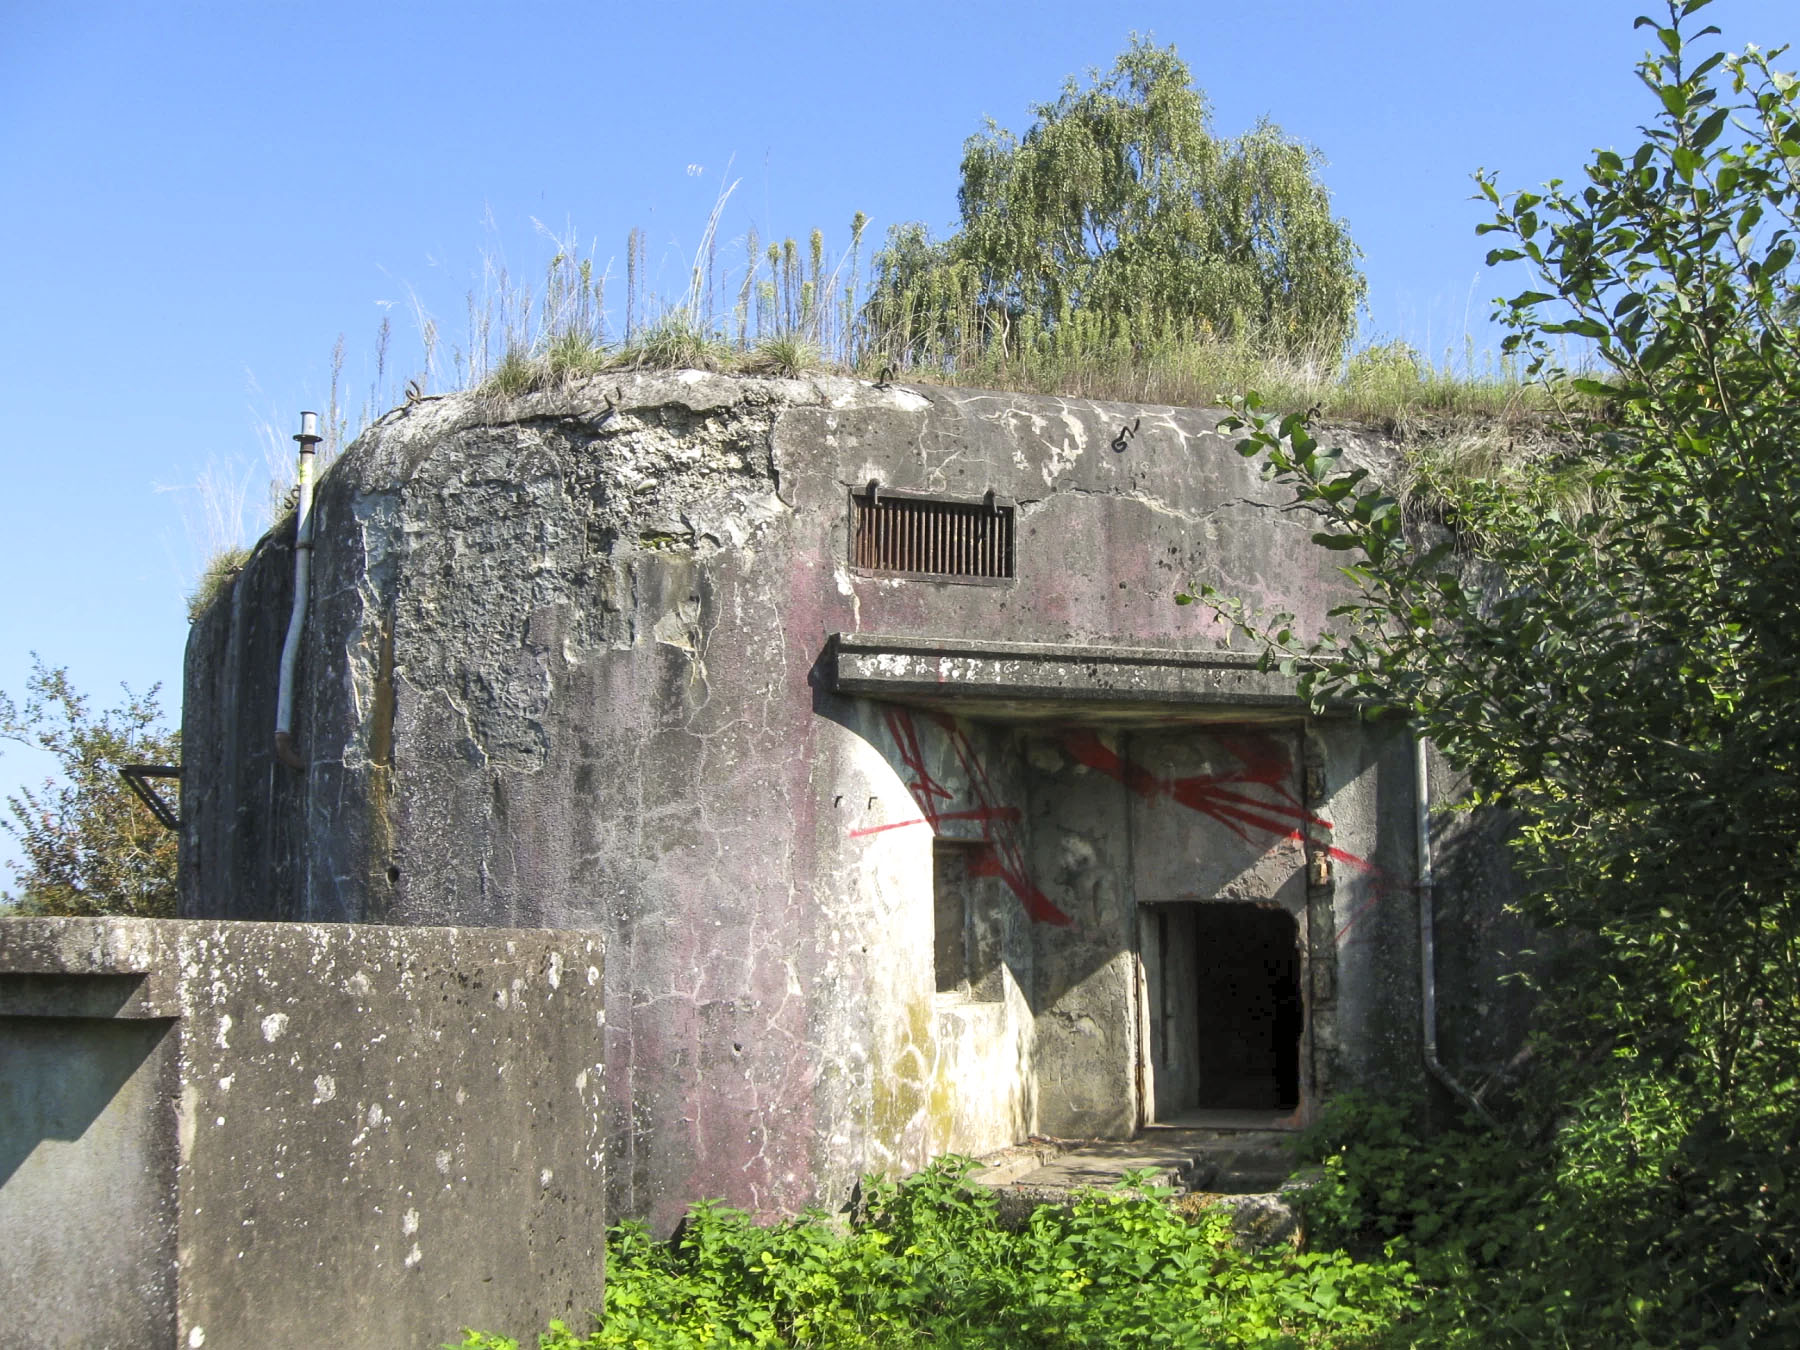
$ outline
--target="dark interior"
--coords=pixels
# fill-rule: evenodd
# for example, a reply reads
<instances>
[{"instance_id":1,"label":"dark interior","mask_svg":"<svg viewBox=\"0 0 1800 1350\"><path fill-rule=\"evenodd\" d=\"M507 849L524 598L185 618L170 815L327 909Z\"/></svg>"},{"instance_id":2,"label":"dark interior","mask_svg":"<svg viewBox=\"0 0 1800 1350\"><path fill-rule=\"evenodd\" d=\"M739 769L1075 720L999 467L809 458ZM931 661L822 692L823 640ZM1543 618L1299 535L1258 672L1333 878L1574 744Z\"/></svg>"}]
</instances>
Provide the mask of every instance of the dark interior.
<instances>
[{"instance_id":1,"label":"dark interior","mask_svg":"<svg viewBox=\"0 0 1800 1350\"><path fill-rule=\"evenodd\" d=\"M1197 1107L1206 1108L1257 1109L1296 1107L1299 1100L1299 1043L1303 1022L1296 921L1278 906L1240 903L1195 906L1198 1081Z\"/></svg>"}]
</instances>

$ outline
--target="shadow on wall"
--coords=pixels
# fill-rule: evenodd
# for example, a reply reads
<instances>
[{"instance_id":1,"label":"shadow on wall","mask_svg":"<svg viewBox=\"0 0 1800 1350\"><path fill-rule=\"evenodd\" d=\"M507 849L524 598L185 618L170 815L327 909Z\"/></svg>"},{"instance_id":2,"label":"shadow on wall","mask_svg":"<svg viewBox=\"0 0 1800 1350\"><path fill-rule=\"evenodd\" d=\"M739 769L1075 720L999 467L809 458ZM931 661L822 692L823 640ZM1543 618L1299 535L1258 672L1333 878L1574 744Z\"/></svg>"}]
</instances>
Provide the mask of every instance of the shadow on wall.
<instances>
[{"instance_id":1,"label":"shadow on wall","mask_svg":"<svg viewBox=\"0 0 1800 1350\"><path fill-rule=\"evenodd\" d=\"M71 1143L87 1137L160 1044L171 1023L160 1019L114 1019L141 983L142 976L89 977L77 991L61 976L12 974L6 978L5 1001L0 1004L0 1158L0 1187L46 1142ZM19 1000L43 1009L67 1002L72 992L80 993L79 1005L56 1009L64 1016L7 1017L8 1006Z\"/></svg>"},{"instance_id":2,"label":"shadow on wall","mask_svg":"<svg viewBox=\"0 0 1800 1350\"><path fill-rule=\"evenodd\" d=\"M1523 888L1508 845L1517 823L1503 810L1436 812L1431 828L1434 858L1441 1057L1461 1068L1468 1086L1490 1102L1518 1085L1534 1002L1532 975L1541 974L1554 955L1553 935L1535 932L1514 908Z\"/></svg>"}]
</instances>

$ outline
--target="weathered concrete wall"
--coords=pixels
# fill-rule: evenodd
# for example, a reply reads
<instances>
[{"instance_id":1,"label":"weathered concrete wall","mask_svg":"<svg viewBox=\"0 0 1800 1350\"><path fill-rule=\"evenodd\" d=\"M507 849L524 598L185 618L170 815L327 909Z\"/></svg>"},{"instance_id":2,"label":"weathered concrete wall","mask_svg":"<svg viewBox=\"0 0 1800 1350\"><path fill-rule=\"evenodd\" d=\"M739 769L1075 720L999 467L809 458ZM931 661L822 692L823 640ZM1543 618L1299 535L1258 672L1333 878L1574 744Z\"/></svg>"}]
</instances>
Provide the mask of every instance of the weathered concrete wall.
<instances>
[{"instance_id":1,"label":"weathered concrete wall","mask_svg":"<svg viewBox=\"0 0 1800 1350\"><path fill-rule=\"evenodd\" d=\"M11 1343L130 1350L159 1346L436 1347L468 1324L517 1333L600 1304L603 1277L602 960L594 934L187 921L0 919L0 1229L8 1236L0 1287Z\"/></svg>"},{"instance_id":2,"label":"weathered concrete wall","mask_svg":"<svg viewBox=\"0 0 1800 1350\"><path fill-rule=\"evenodd\" d=\"M80 991L59 988L46 978L0 975L0 1230L5 1232L6 1256L0 1263L0 1298L9 1312L0 1343L46 1346L144 1347L176 1345L174 1294L177 1148L167 1103L178 1077L168 1019L113 1017L123 994L116 977L98 976Z\"/></svg>"},{"instance_id":3,"label":"weathered concrete wall","mask_svg":"<svg viewBox=\"0 0 1800 1350\"><path fill-rule=\"evenodd\" d=\"M1331 906L1314 940L1315 957L1323 946L1335 954L1335 989L1328 1003L1315 988L1313 1030L1316 1057L1330 1065L1325 1091L1352 1087L1376 1093L1424 1092L1418 954L1418 870L1411 742L1404 724L1319 723L1314 729L1330 814Z\"/></svg>"},{"instance_id":4,"label":"weathered concrete wall","mask_svg":"<svg viewBox=\"0 0 1800 1350\"><path fill-rule=\"evenodd\" d=\"M938 389L875 388L853 380L752 381L687 372L617 377L503 404L457 395L388 415L324 477L296 723L307 772L280 769L269 745L276 658L290 598L291 553L279 530L192 633L184 717L183 908L190 915L587 928L607 940L609 1133L614 1209L668 1226L694 1198L717 1195L766 1213L840 1199L866 1167L912 1168L943 1148L980 1149L1022 1129L1127 1132L1143 1118L1135 884L1126 841L1144 776L1174 785L1198 774L1159 759L1158 730L1196 722L1304 725L1290 688L1213 652L1225 633L1172 592L1196 579L1317 626L1342 593L1335 558L1310 544L1312 524L1214 429L1218 414ZM1217 768L1263 808L1247 850L1286 859L1232 893L1300 908L1331 1016L1318 1023L1333 1085L1404 1078L1401 1032L1382 1029L1371 1047L1360 1018L1391 1018L1408 953L1409 780L1391 755L1362 783L1369 747L1325 738L1330 799L1264 783L1227 752ZM1017 503L1017 578L985 586L866 575L850 567L850 494L880 488ZM1002 999L959 999L934 983L932 838L975 840L981 869L1014 898ZM948 648L969 640L1045 646L1056 662L946 658L925 681L882 676L906 660L870 657L848 678L834 637L874 634ZM1317 818L1355 837L1351 851L1382 871L1295 882L1296 859L1331 846ZM1373 936L1338 972L1333 941L1343 923ZM1228 827L1188 810L1181 848ZM1070 750L1098 735L1116 761L1100 770ZM1135 768L1120 731L1151 758Z\"/></svg>"},{"instance_id":5,"label":"weathered concrete wall","mask_svg":"<svg viewBox=\"0 0 1800 1350\"><path fill-rule=\"evenodd\" d=\"M1433 751L1430 769L1434 802L1443 807L1433 818L1437 968L1440 990L1451 993L1440 1009L1440 1056L1457 1069L1471 1090L1491 1090L1497 1100L1518 1085L1524 1065L1519 1058L1533 1003L1530 981L1519 975L1542 976L1558 941L1554 934L1533 931L1510 906L1521 888L1512 866L1508 839L1513 820L1498 810L1453 810L1463 794L1463 783Z\"/></svg>"}]
</instances>

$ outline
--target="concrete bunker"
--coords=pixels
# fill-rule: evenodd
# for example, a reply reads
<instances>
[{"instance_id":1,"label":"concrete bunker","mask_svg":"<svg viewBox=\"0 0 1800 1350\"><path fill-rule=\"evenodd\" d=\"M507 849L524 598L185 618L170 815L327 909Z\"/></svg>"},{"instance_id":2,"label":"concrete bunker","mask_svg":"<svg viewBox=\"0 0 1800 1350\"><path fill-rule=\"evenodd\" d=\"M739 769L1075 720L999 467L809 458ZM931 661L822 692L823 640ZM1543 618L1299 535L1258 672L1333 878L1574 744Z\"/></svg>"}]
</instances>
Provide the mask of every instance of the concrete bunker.
<instances>
[{"instance_id":1,"label":"concrete bunker","mask_svg":"<svg viewBox=\"0 0 1800 1350\"><path fill-rule=\"evenodd\" d=\"M194 917L531 927L598 932L605 944L604 1112L610 1212L667 1230L695 1199L717 1196L764 1215L841 1202L866 1170L909 1170L948 1150L979 1155L1037 1134L1116 1138L1220 1099L1233 1069L1204 1047L1250 1024L1269 991L1206 1012L1193 979L1192 1091L1181 1085L1177 1037L1150 1014L1170 984L1156 921L1219 938L1272 906L1286 936L1237 935L1265 955L1290 942L1304 1026L1264 1070L1276 1112L1304 1119L1344 1087L1390 1095L1431 1089L1422 1061L1415 795L1410 739L1403 724L1312 713L1281 674L1226 646L1227 627L1172 594L1198 578L1318 630L1346 584L1305 516L1216 430L1219 413L844 380L753 380L687 372L629 374L499 402L471 394L428 399L383 418L322 477L316 504L312 590L294 700L302 772L276 764L267 738L293 569L291 532L276 531L192 632L184 702L183 914ZM1508 942L1497 838L1476 838L1439 870L1440 959L1464 978L1444 996L1443 1058L1457 1068L1503 1062L1517 1042L1519 1009L1494 984ZM1352 452L1379 471L1384 451L1366 442Z\"/></svg>"}]
</instances>

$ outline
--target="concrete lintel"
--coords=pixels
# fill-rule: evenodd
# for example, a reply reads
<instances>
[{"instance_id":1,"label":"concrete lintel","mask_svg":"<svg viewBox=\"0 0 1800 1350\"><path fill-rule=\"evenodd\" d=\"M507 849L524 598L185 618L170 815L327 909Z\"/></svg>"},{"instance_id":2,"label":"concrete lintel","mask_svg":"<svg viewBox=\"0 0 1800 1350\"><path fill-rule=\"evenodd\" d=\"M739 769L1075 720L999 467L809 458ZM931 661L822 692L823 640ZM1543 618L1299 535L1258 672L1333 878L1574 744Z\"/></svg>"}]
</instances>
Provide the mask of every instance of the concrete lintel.
<instances>
[{"instance_id":1,"label":"concrete lintel","mask_svg":"<svg viewBox=\"0 0 1800 1350\"><path fill-rule=\"evenodd\" d=\"M91 918L12 918L0 923L0 1014L12 1016L167 1018L181 1015L174 964L163 958L168 921L95 917Z\"/></svg>"},{"instance_id":2,"label":"concrete lintel","mask_svg":"<svg viewBox=\"0 0 1800 1350\"><path fill-rule=\"evenodd\" d=\"M1005 706L1019 712L1074 706L1093 712L1111 708L1139 716L1148 711L1190 712L1206 708L1298 715L1306 710L1291 677L1258 669L1259 657L1251 653L1030 643L838 633L832 638L836 692L908 703Z\"/></svg>"}]
</instances>

